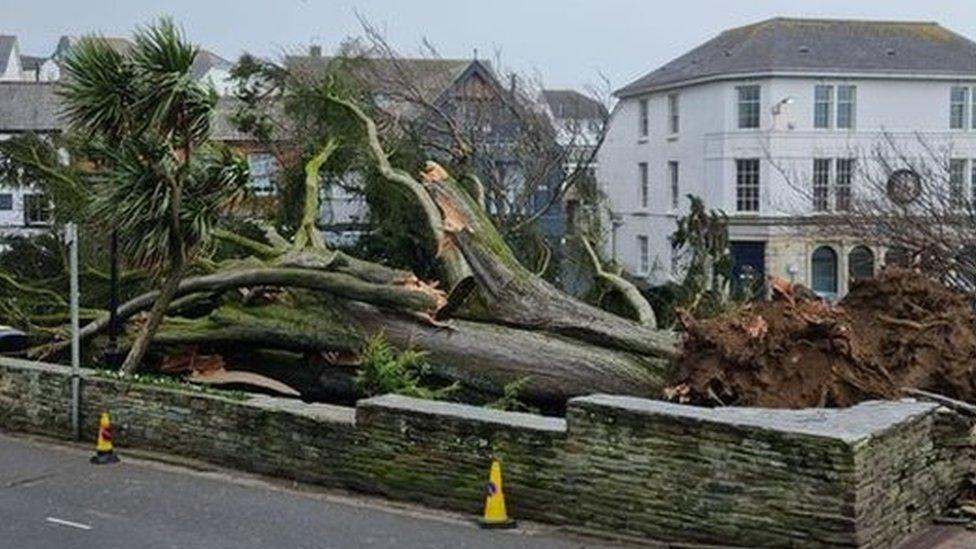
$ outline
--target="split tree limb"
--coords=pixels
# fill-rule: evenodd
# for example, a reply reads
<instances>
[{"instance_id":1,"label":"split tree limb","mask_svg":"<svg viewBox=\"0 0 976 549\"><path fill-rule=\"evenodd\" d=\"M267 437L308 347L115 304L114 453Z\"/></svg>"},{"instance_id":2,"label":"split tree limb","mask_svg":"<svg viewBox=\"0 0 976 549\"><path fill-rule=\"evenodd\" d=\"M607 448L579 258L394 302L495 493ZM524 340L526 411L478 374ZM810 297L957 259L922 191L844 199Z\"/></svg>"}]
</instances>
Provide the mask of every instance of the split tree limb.
<instances>
[{"instance_id":1,"label":"split tree limb","mask_svg":"<svg viewBox=\"0 0 976 549\"><path fill-rule=\"evenodd\" d=\"M443 220L437 206L419 182L402 170L394 169L390 164L378 136L378 132L374 121L352 102L333 96L328 96L328 100L346 109L364 125L368 144L378 170L385 179L406 189L412 194L424 213L430 231L437 245L437 255L441 263L444 286L448 294L448 310L452 310L464 302L474 288L472 274L460 251L450 245L444 234Z\"/></svg>"},{"instance_id":2,"label":"split tree limb","mask_svg":"<svg viewBox=\"0 0 976 549\"><path fill-rule=\"evenodd\" d=\"M676 358L679 354L676 338L671 333L650 328L584 303L560 291L522 266L489 219L468 194L436 163L429 162L425 179L426 187L443 213L452 240L463 253L483 292L490 317L505 324L577 338L610 348L665 358Z\"/></svg>"},{"instance_id":3,"label":"split tree limb","mask_svg":"<svg viewBox=\"0 0 976 549\"><path fill-rule=\"evenodd\" d=\"M584 235L580 239L589 257L597 278L605 282L622 296L635 313L639 323L650 328L657 328L656 317L653 309L637 288L633 284L617 274L605 270L598 256L589 241Z\"/></svg>"}]
</instances>

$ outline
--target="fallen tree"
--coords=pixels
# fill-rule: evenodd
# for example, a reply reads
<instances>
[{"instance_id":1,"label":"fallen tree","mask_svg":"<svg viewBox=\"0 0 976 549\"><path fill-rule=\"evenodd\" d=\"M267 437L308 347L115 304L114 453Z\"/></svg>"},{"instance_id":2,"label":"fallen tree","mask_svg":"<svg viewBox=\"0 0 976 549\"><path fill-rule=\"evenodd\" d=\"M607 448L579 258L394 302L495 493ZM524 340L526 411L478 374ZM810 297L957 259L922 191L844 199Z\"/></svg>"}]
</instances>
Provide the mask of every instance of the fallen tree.
<instances>
[{"instance_id":1,"label":"fallen tree","mask_svg":"<svg viewBox=\"0 0 976 549\"><path fill-rule=\"evenodd\" d=\"M471 170L461 169L457 179L436 163L428 162L417 176L392 164L372 117L328 78L311 90L323 113L340 114L320 127L302 162L294 164L298 195L290 194L288 224L271 225L224 215L235 210L244 176L240 159L210 137L215 96L190 78L187 65L196 51L167 20L145 31L144 46L152 39L174 43L184 54L177 68L182 84L171 93L183 103L146 122L91 98L130 102L113 83L132 80L127 68L142 65L95 38L73 55L72 78L63 90L74 115L69 137L78 134L70 165L64 166L52 143L34 138L12 160L11 175L26 170L44 187L72 190L73 204L60 221L82 221L94 235L121 229L123 253L148 272L145 283L127 289L116 315L127 331L122 340L132 348L123 370L218 364L229 373L240 368L298 385L299 392L337 394L356 392L351 379L366 343L379 334L397 348L422 350L435 376L470 393L497 395L516 382L526 399L557 404L574 395L597 392L655 396L667 385L670 362L679 355L674 336L655 327L653 311L629 282L597 267L597 274L628 302L636 320L621 317L567 295L524 266L485 211L484 187ZM334 176L368 169L415 218L409 218L427 256L422 278L411 271L368 261L329 247L317 225L322 170ZM68 331L63 321L67 301L57 282L64 274L45 273L45 280L0 275L0 307L6 322L27 328L36 344L28 353L37 359L64 355ZM81 335L93 359L111 323L107 312L93 308L88 302ZM102 62L113 66L112 81L104 81L93 67ZM259 379L254 376L214 375L211 367L210 379ZM150 66L135 76L151 75ZM168 131L170 119L180 131ZM353 156L358 164L340 161Z\"/></svg>"},{"instance_id":2,"label":"fallen tree","mask_svg":"<svg viewBox=\"0 0 976 549\"><path fill-rule=\"evenodd\" d=\"M438 376L459 382L480 393L497 395L506 384L521 380L524 399L558 403L578 394L601 392L654 396L666 385L669 361L677 356L676 340L669 333L656 330L645 314L642 323L612 314L566 295L521 265L476 200L449 174L436 163L428 163L418 179L389 165L371 119L351 102L334 97L330 99L362 122L376 166L388 181L408 191L426 217L427 231L440 263L441 281L425 282L410 272L364 261L327 246L314 224L318 212L319 172L340 145L330 139L306 165L306 187L300 226L290 241L268 227L261 239L220 228L211 236L234 250L237 256L209 266L207 272L183 278L168 297L172 299L152 345L159 352L170 355L189 348L232 354L244 349L292 351L347 372L369 335L380 333L399 348L420 348ZM119 306L118 315L133 331L145 321L145 313L158 304L159 290L136 295ZM110 325L106 314L84 325L80 334L87 340L103 334ZM54 340L33 348L32 356L49 356L64 349L65 340ZM302 392L315 392L316 387L298 387Z\"/></svg>"}]
</instances>

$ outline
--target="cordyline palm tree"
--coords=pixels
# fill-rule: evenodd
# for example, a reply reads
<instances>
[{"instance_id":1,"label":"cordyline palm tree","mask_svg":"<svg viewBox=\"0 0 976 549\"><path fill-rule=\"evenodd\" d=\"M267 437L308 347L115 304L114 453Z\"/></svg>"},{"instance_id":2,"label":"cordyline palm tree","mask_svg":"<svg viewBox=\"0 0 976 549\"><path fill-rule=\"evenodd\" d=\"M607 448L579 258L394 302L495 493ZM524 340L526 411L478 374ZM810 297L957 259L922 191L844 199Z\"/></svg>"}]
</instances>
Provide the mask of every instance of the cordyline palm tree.
<instances>
[{"instance_id":1,"label":"cordyline palm tree","mask_svg":"<svg viewBox=\"0 0 976 549\"><path fill-rule=\"evenodd\" d=\"M213 88L196 80L190 70L199 49L186 40L181 30L167 18L136 32L133 47L121 49L97 37L85 38L70 50L65 61L65 77L59 91L69 130L86 138L85 155L94 168L84 178L92 190L88 213L91 217L120 231L123 236L121 249L127 259L163 275L157 299L121 367L125 373L137 370L189 264L221 211L242 195L247 175L246 164L218 144L210 141L211 120L218 98Z\"/></svg>"}]
</instances>

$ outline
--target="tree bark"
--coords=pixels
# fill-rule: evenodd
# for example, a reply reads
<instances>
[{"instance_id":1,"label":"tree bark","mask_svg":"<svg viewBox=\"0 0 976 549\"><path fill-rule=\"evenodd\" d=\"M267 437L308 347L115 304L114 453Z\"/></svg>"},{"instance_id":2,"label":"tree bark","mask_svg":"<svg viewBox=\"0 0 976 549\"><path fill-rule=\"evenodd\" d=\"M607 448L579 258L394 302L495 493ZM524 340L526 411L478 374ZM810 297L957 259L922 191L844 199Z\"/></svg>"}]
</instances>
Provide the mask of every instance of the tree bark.
<instances>
[{"instance_id":1,"label":"tree bark","mask_svg":"<svg viewBox=\"0 0 976 549\"><path fill-rule=\"evenodd\" d=\"M142 326L120 369L124 373L134 373L141 365L142 361L171 301L176 297L183 273L184 264L182 254L177 258L173 258L172 267L160 291L154 292L155 297L147 320ZM108 326L109 321L106 317L104 325ZM123 318L120 314L117 318L120 322Z\"/></svg>"},{"instance_id":2,"label":"tree bark","mask_svg":"<svg viewBox=\"0 0 976 549\"><path fill-rule=\"evenodd\" d=\"M446 232L464 255L481 289L489 316L505 324L577 338L599 345L620 350L670 359L678 356L677 341L672 334L639 324L582 302L560 291L522 266L486 215L457 183L440 166L430 165L425 176L425 184L444 215Z\"/></svg>"},{"instance_id":3,"label":"tree bark","mask_svg":"<svg viewBox=\"0 0 976 549\"><path fill-rule=\"evenodd\" d=\"M341 301L326 309L313 304L299 308L276 305L257 307L223 306L206 318L190 320L167 320L155 338L158 344L200 344L224 346L238 350L247 347L283 349L300 352L336 351L358 353L368 334L382 333L386 339L399 348L419 348L427 353L426 359L438 375L461 382L481 392L499 395L506 384L526 378L523 397L534 402L559 403L570 397L599 392L645 396L658 396L668 380L667 361L611 350L560 336L480 322L453 320L438 326L416 322L414 318L362 303Z\"/></svg>"},{"instance_id":4,"label":"tree bark","mask_svg":"<svg viewBox=\"0 0 976 549\"><path fill-rule=\"evenodd\" d=\"M631 283L619 275L605 270L601 261L589 241L584 235L580 239L594 269L596 278L603 281L620 294L628 305L633 309L639 323L650 328L657 328L656 316L653 309L635 285Z\"/></svg>"}]
</instances>

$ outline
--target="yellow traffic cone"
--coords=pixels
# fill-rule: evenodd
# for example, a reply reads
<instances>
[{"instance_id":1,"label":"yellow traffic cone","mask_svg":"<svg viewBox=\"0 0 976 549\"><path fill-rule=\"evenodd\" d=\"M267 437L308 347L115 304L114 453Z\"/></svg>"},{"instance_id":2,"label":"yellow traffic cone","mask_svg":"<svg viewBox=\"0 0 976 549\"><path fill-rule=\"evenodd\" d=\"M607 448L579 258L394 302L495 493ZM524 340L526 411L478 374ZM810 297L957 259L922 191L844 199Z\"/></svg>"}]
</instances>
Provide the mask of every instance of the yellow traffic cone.
<instances>
[{"instance_id":1,"label":"yellow traffic cone","mask_svg":"<svg viewBox=\"0 0 976 549\"><path fill-rule=\"evenodd\" d=\"M100 417L96 449L96 455L91 458L90 462L94 464L107 464L116 463L120 461L118 457L114 452L112 441L112 428L108 412L103 412Z\"/></svg>"},{"instance_id":2,"label":"yellow traffic cone","mask_svg":"<svg viewBox=\"0 0 976 549\"><path fill-rule=\"evenodd\" d=\"M493 460L490 471L489 481L486 487L486 498L484 512L484 517L478 522L482 528L512 528L516 527L516 522L507 516L502 481L502 474L500 464L498 460Z\"/></svg>"}]
</instances>

